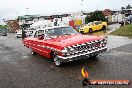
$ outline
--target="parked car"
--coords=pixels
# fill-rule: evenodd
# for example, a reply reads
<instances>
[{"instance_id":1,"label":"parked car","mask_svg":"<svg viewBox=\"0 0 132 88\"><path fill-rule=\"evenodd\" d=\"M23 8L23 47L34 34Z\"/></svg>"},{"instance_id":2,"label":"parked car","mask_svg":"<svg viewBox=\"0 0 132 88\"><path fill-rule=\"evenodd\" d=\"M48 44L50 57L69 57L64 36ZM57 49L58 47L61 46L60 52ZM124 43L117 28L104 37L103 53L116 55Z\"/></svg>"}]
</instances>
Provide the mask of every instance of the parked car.
<instances>
[{"instance_id":1,"label":"parked car","mask_svg":"<svg viewBox=\"0 0 132 88\"><path fill-rule=\"evenodd\" d=\"M107 27L107 22L97 21L93 21L95 22L91 22L89 23L85 26L79 29L79 32L82 33L92 33L94 31L104 29Z\"/></svg>"},{"instance_id":2,"label":"parked car","mask_svg":"<svg viewBox=\"0 0 132 88\"><path fill-rule=\"evenodd\" d=\"M22 38L22 30L18 30L20 31L17 31L16 36L18 38Z\"/></svg>"},{"instance_id":3,"label":"parked car","mask_svg":"<svg viewBox=\"0 0 132 88\"><path fill-rule=\"evenodd\" d=\"M26 32L26 36L32 36L33 32L33 30L23 30ZM16 37L18 38L22 38L22 30L18 30L20 31L17 31Z\"/></svg>"},{"instance_id":4,"label":"parked car","mask_svg":"<svg viewBox=\"0 0 132 88\"><path fill-rule=\"evenodd\" d=\"M7 32L5 31L3 31L2 36L7 36Z\"/></svg>"},{"instance_id":5,"label":"parked car","mask_svg":"<svg viewBox=\"0 0 132 88\"><path fill-rule=\"evenodd\" d=\"M5 30L1 29L0 30L0 36L7 36L7 32Z\"/></svg>"},{"instance_id":6,"label":"parked car","mask_svg":"<svg viewBox=\"0 0 132 88\"><path fill-rule=\"evenodd\" d=\"M119 22L120 25L121 23L121 26L128 24L132 24L132 15L128 15L130 16L126 17L126 19L124 19L124 20Z\"/></svg>"},{"instance_id":7,"label":"parked car","mask_svg":"<svg viewBox=\"0 0 132 88\"><path fill-rule=\"evenodd\" d=\"M36 53L51 59L54 59L54 61L57 66L61 66L63 63L78 60L83 58L92 57L96 57L99 53L103 52L107 49L106 42L107 44L107 40L103 37L99 37L90 35L91 36L86 35L82 35L82 34L76 32L72 27L68 26L55 26L57 27L52 27L37 29L31 37L27 37L23 39L23 45L30 49L32 54L35 55Z\"/></svg>"},{"instance_id":8,"label":"parked car","mask_svg":"<svg viewBox=\"0 0 132 88\"><path fill-rule=\"evenodd\" d=\"M129 15L127 18L127 22L130 24L132 24L132 15Z\"/></svg>"}]
</instances>

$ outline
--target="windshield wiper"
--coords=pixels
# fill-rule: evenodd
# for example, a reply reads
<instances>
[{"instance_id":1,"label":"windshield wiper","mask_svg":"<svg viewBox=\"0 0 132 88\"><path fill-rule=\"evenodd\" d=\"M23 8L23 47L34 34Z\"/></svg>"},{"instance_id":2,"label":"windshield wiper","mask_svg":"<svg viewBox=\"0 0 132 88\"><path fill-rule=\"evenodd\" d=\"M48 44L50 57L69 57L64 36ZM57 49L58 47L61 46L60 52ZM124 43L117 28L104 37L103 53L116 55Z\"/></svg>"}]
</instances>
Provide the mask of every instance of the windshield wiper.
<instances>
[{"instance_id":1,"label":"windshield wiper","mask_svg":"<svg viewBox=\"0 0 132 88\"><path fill-rule=\"evenodd\" d=\"M65 35L72 35L70 33L66 33Z\"/></svg>"}]
</instances>

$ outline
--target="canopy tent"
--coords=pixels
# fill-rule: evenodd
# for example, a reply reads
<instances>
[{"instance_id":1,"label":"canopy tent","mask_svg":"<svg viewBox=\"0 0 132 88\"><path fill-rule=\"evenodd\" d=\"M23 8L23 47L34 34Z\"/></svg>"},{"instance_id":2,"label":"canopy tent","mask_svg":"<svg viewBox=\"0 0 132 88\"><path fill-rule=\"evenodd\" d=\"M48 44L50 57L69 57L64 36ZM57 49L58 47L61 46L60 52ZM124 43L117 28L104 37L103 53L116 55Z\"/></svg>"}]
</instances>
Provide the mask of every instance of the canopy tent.
<instances>
[{"instance_id":1,"label":"canopy tent","mask_svg":"<svg viewBox=\"0 0 132 88\"><path fill-rule=\"evenodd\" d=\"M31 28L40 28L51 27L53 23L51 23L53 22L49 20L46 20L42 21L34 22L31 26Z\"/></svg>"}]
</instances>

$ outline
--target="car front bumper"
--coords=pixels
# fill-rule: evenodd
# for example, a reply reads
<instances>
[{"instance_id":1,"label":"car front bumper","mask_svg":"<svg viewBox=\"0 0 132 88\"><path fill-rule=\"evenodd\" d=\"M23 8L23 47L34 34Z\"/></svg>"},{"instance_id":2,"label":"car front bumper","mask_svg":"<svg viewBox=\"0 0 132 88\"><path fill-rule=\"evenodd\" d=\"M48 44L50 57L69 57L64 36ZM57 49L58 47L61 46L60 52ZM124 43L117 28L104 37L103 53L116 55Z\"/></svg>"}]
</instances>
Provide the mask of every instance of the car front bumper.
<instances>
[{"instance_id":1,"label":"car front bumper","mask_svg":"<svg viewBox=\"0 0 132 88\"><path fill-rule=\"evenodd\" d=\"M65 56L58 56L59 59L60 57L61 62L68 62L77 60L87 58L98 54L106 51L107 49L107 47L103 47L103 48L97 50L85 52L83 53L72 55L64 57Z\"/></svg>"},{"instance_id":2,"label":"car front bumper","mask_svg":"<svg viewBox=\"0 0 132 88\"><path fill-rule=\"evenodd\" d=\"M84 34L84 31L78 31L83 34Z\"/></svg>"}]
</instances>

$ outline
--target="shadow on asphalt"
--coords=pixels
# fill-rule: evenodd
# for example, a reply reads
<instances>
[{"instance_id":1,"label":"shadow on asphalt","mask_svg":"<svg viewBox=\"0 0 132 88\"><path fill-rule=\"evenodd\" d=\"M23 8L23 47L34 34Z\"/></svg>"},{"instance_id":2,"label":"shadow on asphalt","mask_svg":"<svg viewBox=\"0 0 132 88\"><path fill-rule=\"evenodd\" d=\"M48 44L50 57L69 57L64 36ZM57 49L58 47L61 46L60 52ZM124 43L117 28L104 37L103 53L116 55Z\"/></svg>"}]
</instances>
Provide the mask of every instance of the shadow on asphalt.
<instances>
[{"instance_id":1,"label":"shadow on asphalt","mask_svg":"<svg viewBox=\"0 0 132 88\"><path fill-rule=\"evenodd\" d=\"M94 64L99 62L99 58L95 57L97 58L87 58L75 61L66 63L65 62L63 67L72 67L81 66L85 66L89 64Z\"/></svg>"},{"instance_id":2,"label":"shadow on asphalt","mask_svg":"<svg viewBox=\"0 0 132 88\"><path fill-rule=\"evenodd\" d=\"M60 68L67 68L72 67L72 68L76 67L80 67L81 66L82 67L86 65L90 65L88 64L92 65L90 64L96 64L100 62L99 58L97 57L99 56L92 58L88 57L90 58L85 58L78 60L70 62L65 63L64 62L62 67L57 67ZM45 64L45 62L48 66L52 66L56 67L58 66L55 66L53 59L49 59L42 56L38 54L33 56L31 54L30 56L32 59L33 60L37 63Z\"/></svg>"}]
</instances>

